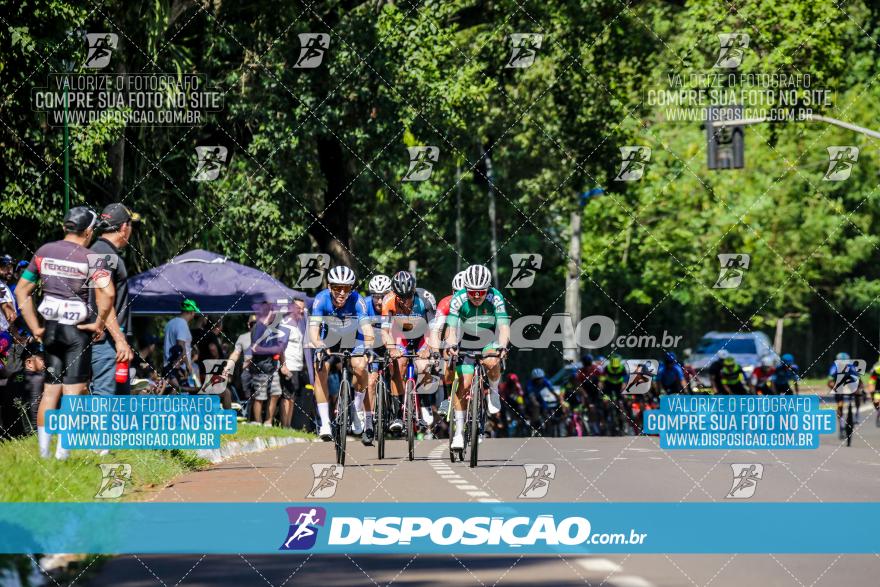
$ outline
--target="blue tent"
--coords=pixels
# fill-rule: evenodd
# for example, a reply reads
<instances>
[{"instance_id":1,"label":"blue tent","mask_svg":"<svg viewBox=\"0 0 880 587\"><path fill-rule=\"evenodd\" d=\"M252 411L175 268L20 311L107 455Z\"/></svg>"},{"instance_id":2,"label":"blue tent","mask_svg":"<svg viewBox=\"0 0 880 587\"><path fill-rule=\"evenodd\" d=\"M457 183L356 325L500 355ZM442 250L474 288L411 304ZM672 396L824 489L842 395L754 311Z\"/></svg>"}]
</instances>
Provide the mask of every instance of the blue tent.
<instances>
[{"instance_id":1,"label":"blue tent","mask_svg":"<svg viewBox=\"0 0 880 587\"><path fill-rule=\"evenodd\" d=\"M197 249L173 258L170 262L132 277L128 281L132 312L136 315L178 314L182 301L187 298L194 299L204 314L229 314L252 313L255 305L262 302L285 304L295 297L303 297L309 305L312 299L301 292L290 289L273 277L259 270L235 263L218 254Z\"/></svg>"}]
</instances>

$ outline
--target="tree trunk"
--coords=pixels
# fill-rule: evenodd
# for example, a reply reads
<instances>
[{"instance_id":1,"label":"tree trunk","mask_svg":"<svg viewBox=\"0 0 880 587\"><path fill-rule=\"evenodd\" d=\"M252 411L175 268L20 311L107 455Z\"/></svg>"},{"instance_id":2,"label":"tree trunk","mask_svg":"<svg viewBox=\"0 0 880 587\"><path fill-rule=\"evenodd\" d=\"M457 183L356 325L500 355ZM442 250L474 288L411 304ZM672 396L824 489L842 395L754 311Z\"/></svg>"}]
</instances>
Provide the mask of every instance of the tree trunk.
<instances>
[{"instance_id":1,"label":"tree trunk","mask_svg":"<svg viewBox=\"0 0 880 587\"><path fill-rule=\"evenodd\" d=\"M332 264L343 264L358 270L355 258L351 251L349 224L349 213L351 176L342 146L335 137L319 137L317 141L319 164L326 181L326 188L324 194L324 210L308 230L317 243L320 251L331 255Z\"/></svg>"}]
</instances>

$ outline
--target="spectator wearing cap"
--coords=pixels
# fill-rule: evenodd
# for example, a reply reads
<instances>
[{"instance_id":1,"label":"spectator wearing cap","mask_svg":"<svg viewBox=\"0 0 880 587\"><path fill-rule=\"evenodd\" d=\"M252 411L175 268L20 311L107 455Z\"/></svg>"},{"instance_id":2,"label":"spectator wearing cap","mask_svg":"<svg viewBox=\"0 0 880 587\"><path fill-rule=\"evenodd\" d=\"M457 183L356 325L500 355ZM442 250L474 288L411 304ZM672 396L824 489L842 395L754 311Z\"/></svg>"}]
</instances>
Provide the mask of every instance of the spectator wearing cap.
<instances>
[{"instance_id":1,"label":"spectator wearing cap","mask_svg":"<svg viewBox=\"0 0 880 587\"><path fill-rule=\"evenodd\" d=\"M118 348L123 351L122 357L125 362L130 362L134 354L127 340L132 334L127 282L128 278L127 267L120 253L128 244L133 230L133 224L140 221L140 216L132 212L121 203L113 203L104 208L100 216L102 234L90 248L91 253L104 261L103 266L110 274L114 286L113 305L106 324L109 336L105 336L93 346L91 363L92 371L91 392L96 395L128 395L130 391L130 384L127 378L121 383L116 381L116 364L119 357Z\"/></svg>"},{"instance_id":2,"label":"spectator wearing cap","mask_svg":"<svg viewBox=\"0 0 880 587\"><path fill-rule=\"evenodd\" d=\"M184 299L181 305L181 313L176 317L171 319L166 325L164 333L164 360L166 364L170 362L172 349L175 345L180 345L184 351L183 355L186 367L189 374L195 374L196 372L193 367L191 358L192 352L192 335L189 328L189 324L193 319L197 313L201 315L201 311L195 301L191 299Z\"/></svg>"}]
</instances>

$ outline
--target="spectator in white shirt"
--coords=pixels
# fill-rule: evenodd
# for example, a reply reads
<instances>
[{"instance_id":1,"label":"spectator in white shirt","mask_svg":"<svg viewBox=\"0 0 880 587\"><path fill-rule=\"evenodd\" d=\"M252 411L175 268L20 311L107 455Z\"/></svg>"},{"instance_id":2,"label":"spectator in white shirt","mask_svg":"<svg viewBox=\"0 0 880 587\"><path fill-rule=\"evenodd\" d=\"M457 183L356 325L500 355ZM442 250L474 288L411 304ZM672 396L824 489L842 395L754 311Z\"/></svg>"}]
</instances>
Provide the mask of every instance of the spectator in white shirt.
<instances>
[{"instance_id":1,"label":"spectator in white shirt","mask_svg":"<svg viewBox=\"0 0 880 587\"><path fill-rule=\"evenodd\" d=\"M289 333L280 371L282 392L281 403L281 423L283 427L290 427L294 411L297 396L302 397L302 392L308 382L304 358L305 310L305 301L301 299L295 299L288 309L287 313L281 323L281 328L286 329Z\"/></svg>"}]
</instances>

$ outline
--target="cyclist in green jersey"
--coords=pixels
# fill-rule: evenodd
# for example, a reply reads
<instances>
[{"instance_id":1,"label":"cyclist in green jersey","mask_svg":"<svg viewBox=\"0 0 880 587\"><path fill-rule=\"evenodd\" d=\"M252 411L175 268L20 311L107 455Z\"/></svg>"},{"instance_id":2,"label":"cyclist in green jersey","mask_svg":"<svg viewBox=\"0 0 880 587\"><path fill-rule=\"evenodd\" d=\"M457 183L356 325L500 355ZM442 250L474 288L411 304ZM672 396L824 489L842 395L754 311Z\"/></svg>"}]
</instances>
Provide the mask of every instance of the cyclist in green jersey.
<instances>
[{"instance_id":1,"label":"cyclist in green jersey","mask_svg":"<svg viewBox=\"0 0 880 587\"><path fill-rule=\"evenodd\" d=\"M469 350L482 349L483 353L497 352L497 356L483 357L481 362L487 374L489 386L487 407L490 415L499 413L501 408L498 387L501 376L501 359L506 356L510 332L510 320L502 294L496 289L491 287L491 273L484 265L472 265L465 270L464 288L455 293L450 302L447 323L446 344L452 355L458 354L459 340L463 349ZM455 430L451 448L456 449L464 448L464 425L467 407L466 395L470 389L474 372L474 359L466 356L457 367L461 380L453 400Z\"/></svg>"}]
</instances>

